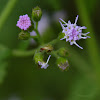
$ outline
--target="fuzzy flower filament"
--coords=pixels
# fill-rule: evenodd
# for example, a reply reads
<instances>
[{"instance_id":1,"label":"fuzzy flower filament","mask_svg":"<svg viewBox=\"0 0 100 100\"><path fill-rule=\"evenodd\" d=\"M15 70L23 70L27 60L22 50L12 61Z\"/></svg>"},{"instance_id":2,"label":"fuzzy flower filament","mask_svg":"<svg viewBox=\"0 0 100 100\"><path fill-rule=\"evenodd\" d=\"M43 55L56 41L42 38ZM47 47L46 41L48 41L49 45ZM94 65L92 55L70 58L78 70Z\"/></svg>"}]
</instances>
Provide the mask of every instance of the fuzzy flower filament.
<instances>
[{"instance_id":1,"label":"fuzzy flower filament","mask_svg":"<svg viewBox=\"0 0 100 100\"><path fill-rule=\"evenodd\" d=\"M17 25L20 29L24 30L27 30L31 25L31 21L27 14L25 15L19 16L19 20L17 22L16 27Z\"/></svg>"},{"instance_id":2,"label":"fuzzy flower filament","mask_svg":"<svg viewBox=\"0 0 100 100\"><path fill-rule=\"evenodd\" d=\"M87 33L82 33L82 29L86 29L86 27L85 26L82 26L82 27L81 26L77 26L76 22L77 23L77 20L78 20L78 14L75 20L75 23L73 24L69 20L67 24L65 21L60 18L61 21L59 21L63 30L62 33L64 33L66 35L62 38L60 40L66 39L66 43L68 41L70 42L70 45L72 45L74 44L79 47L80 49L84 49L76 43L76 41L81 39L87 39L87 38L91 38L89 36L86 35L90 32L87 32ZM65 24L62 24L62 22ZM63 21L61 22L61 21Z\"/></svg>"},{"instance_id":3,"label":"fuzzy flower filament","mask_svg":"<svg viewBox=\"0 0 100 100\"><path fill-rule=\"evenodd\" d=\"M49 56L46 63L44 62L42 62L38 61L38 64L41 65L41 68L47 69L48 65L49 67L48 63L51 56L50 54Z\"/></svg>"}]
</instances>

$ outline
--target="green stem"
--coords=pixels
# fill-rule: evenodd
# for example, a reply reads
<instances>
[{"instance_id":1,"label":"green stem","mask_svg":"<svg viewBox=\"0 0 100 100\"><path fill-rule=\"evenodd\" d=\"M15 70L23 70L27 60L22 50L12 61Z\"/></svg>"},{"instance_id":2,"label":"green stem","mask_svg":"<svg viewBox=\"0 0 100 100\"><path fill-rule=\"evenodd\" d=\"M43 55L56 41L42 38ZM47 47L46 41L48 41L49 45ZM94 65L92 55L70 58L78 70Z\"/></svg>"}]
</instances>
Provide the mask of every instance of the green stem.
<instances>
[{"instance_id":1,"label":"green stem","mask_svg":"<svg viewBox=\"0 0 100 100\"><path fill-rule=\"evenodd\" d=\"M30 38L36 39L38 37L36 36L30 36Z\"/></svg>"},{"instance_id":2,"label":"green stem","mask_svg":"<svg viewBox=\"0 0 100 100\"><path fill-rule=\"evenodd\" d=\"M34 55L35 51L41 49L39 48L43 47L41 46L36 49L27 51L15 50L12 51L12 55L16 57L25 57ZM56 39L44 45L43 46L44 46L48 44L52 44L53 45L57 43L58 39Z\"/></svg>"},{"instance_id":3,"label":"green stem","mask_svg":"<svg viewBox=\"0 0 100 100\"><path fill-rule=\"evenodd\" d=\"M36 30L35 28L36 33L39 38L41 37L38 31L38 22L36 22Z\"/></svg>"},{"instance_id":4,"label":"green stem","mask_svg":"<svg viewBox=\"0 0 100 100\"><path fill-rule=\"evenodd\" d=\"M59 58L59 56L56 51L52 51L51 53L55 58Z\"/></svg>"},{"instance_id":5,"label":"green stem","mask_svg":"<svg viewBox=\"0 0 100 100\"><path fill-rule=\"evenodd\" d=\"M36 41L36 43L40 43L39 39L38 41L38 36L31 36L29 37Z\"/></svg>"},{"instance_id":6,"label":"green stem","mask_svg":"<svg viewBox=\"0 0 100 100\"><path fill-rule=\"evenodd\" d=\"M34 54L36 50L25 51L17 50L13 50L12 53L13 56L18 57L25 57L34 55Z\"/></svg>"},{"instance_id":7,"label":"green stem","mask_svg":"<svg viewBox=\"0 0 100 100\"><path fill-rule=\"evenodd\" d=\"M41 38L39 31L36 29L33 30L36 32L36 33L39 39L40 38Z\"/></svg>"},{"instance_id":8,"label":"green stem","mask_svg":"<svg viewBox=\"0 0 100 100\"><path fill-rule=\"evenodd\" d=\"M38 22L36 22L36 28L33 30L36 32L38 39L38 40L40 44L43 44L43 41L38 30Z\"/></svg>"},{"instance_id":9,"label":"green stem","mask_svg":"<svg viewBox=\"0 0 100 100\"><path fill-rule=\"evenodd\" d=\"M38 22L36 22L36 30L38 30Z\"/></svg>"},{"instance_id":10,"label":"green stem","mask_svg":"<svg viewBox=\"0 0 100 100\"><path fill-rule=\"evenodd\" d=\"M55 39L48 43L49 44L53 45L57 43L59 41L58 37L57 39Z\"/></svg>"},{"instance_id":11,"label":"green stem","mask_svg":"<svg viewBox=\"0 0 100 100\"><path fill-rule=\"evenodd\" d=\"M9 1L6 6L2 12L0 16L0 30L1 30L3 26L11 12L12 12L13 8L18 0L9 0Z\"/></svg>"}]
</instances>

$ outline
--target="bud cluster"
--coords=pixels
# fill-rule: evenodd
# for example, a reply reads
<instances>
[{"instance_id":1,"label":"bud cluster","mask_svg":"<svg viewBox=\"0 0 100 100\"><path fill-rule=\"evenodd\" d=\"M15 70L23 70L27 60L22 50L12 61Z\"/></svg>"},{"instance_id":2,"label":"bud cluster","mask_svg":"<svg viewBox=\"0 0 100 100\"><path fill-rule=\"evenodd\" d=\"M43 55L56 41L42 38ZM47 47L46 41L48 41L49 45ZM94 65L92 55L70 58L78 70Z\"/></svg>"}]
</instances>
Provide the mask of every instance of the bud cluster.
<instances>
[{"instance_id":1,"label":"bud cluster","mask_svg":"<svg viewBox=\"0 0 100 100\"><path fill-rule=\"evenodd\" d=\"M44 44L44 43L39 33L38 28L38 23L40 20L42 16L42 13L41 8L38 7L38 6L32 9L32 14L31 19L27 14L19 16L19 20L17 22L16 26L20 28L21 30L21 32L19 34L19 39L24 40L26 40L32 37L36 42L42 45L41 47L40 45L40 47L36 49L36 51L34 55L34 60L37 65L41 68L48 69L46 68L50 65L48 64L51 57L51 55L55 57L56 59L56 63L58 67L62 70L68 70L69 66L68 59L67 60L68 53L65 47L63 47L57 50L55 50L53 45L59 41L64 39L67 41L65 42L70 42L70 46L71 45L75 44L77 46L81 49L84 49L76 43L77 40L90 38L90 37L86 35L90 32L84 33L82 31L83 29L87 29L85 28L87 27L83 26L82 27L77 25L78 18L78 14L75 20L75 23L71 23L69 20L67 24L63 19L60 18L60 23L62 28L62 32L59 34L58 38L54 40L49 42L50 43ZM36 36L30 36L30 32L32 32L33 30L36 34ZM44 56L48 55L48 59L47 57ZM46 60L44 59L46 58Z\"/></svg>"},{"instance_id":2,"label":"bud cluster","mask_svg":"<svg viewBox=\"0 0 100 100\"><path fill-rule=\"evenodd\" d=\"M37 22L40 21L41 18L42 17L42 12L41 9L38 6L36 7L34 9L32 9L32 17L30 18L26 13L25 15L21 15L21 16L19 16L19 20L18 20L16 26L19 27L21 29L21 32L19 33L19 39L21 39L21 40L26 40L30 38L30 32L32 32L34 30L34 22ZM33 22L33 21L35 21ZM32 19L31 19L32 18Z\"/></svg>"},{"instance_id":3,"label":"bud cluster","mask_svg":"<svg viewBox=\"0 0 100 100\"><path fill-rule=\"evenodd\" d=\"M54 49L52 45L48 44L49 45L45 45L45 46L40 48L40 51L39 49L36 53L35 51L34 59L35 63L39 65L38 66L42 67L40 68L48 69L46 68L50 65L48 63L50 59L51 55L55 57L56 59L56 63L59 68L63 71L66 70L67 71L69 67L69 64L67 59L68 53L65 48L61 48L58 50L54 51ZM48 60L44 60L44 59L46 55L49 55L47 59Z\"/></svg>"}]
</instances>

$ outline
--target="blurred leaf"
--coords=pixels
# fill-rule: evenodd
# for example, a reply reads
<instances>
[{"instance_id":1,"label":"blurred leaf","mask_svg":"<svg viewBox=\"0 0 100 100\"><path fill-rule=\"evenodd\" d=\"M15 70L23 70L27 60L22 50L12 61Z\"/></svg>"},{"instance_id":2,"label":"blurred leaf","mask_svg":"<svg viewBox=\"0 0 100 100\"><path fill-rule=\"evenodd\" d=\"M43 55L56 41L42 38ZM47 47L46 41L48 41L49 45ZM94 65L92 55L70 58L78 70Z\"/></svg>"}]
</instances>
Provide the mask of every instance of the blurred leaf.
<instances>
[{"instance_id":1,"label":"blurred leaf","mask_svg":"<svg viewBox=\"0 0 100 100\"><path fill-rule=\"evenodd\" d=\"M28 48L30 41L31 40L24 40L26 41L23 40L19 43L18 48L18 49L22 50L26 50Z\"/></svg>"},{"instance_id":2,"label":"blurred leaf","mask_svg":"<svg viewBox=\"0 0 100 100\"><path fill-rule=\"evenodd\" d=\"M99 45L96 38L93 25L91 20L91 16L89 14L85 4L84 0L79 1L81 0L76 0L76 2L78 10L81 20L82 23L88 27L87 32L88 30L91 34L88 35L92 38L91 39L87 39L86 43L87 41L86 47L87 45L87 50L89 57L89 59L91 63L92 67L93 67L97 77L96 77L98 82L100 83L100 77L99 79L100 73L100 63L99 58L100 60L99 51Z\"/></svg>"},{"instance_id":3,"label":"blurred leaf","mask_svg":"<svg viewBox=\"0 0 100 100\"><path fill-rule=\"evenodd\" d=\"M68 100L94 100L95 96L96 96L97 90L98 90L96 85L94 81L93 83L93 79L92 81L89 79L87 79L81 76L77 77L76 78L76 79L71 89L70 96L69 94Z\"/></svg>"},{"instance_id":4,"label":"blurred leaf","mask_svg":"<svg viewBox=\"0 0 100 100\"><path fill-rule=\"evenodd\" d=\"M46 0L49 5L55 10L60 9L60 0L50 0L48 1Z\"/></svg>"},{"instance_id":5,"label":"blurred leaf","mask_svg":"<svg viewBox=\"0 0 100 100\"><path fill-rule=\"evenodd\" d=\"M85 0L86 8L87 6L88 13L90 13L90 15L93 14L93 13L95 10L97 3L98 0Z\"/></svg>"},{"instance_id":6,"label":"blurred leaf","mask_svg":"<svg viewBox=\"0 0 100 100\"><path fill-rule=\"evenodd\" d=\"M10 50L2 45L0 45L0 61L4 60L5 59L10 56L11 52Z\"/></svg>"},{"instance_id":7,"label":"blurred leaf","mask_svg":"<svg viewBox=\"0 0 100 100\"><path fill-rule=\"evenodd\" d=\"M0 85L2 83L6 74L6 70L7 64L6 62L0 62Z\"/></svg>"},{"instance_id":8,"label":"blurred leaf","mask_svg":"<svg viewBox=\"0 0 100 100\"><path fill-rule=\"evenodd\" d=\"M41 3L41 7L44 8L46 8L46 11L47 9L50 13L50 11L53 12L58 10L61 9L61 1L59 0L44 0L39 3ZM43 4L43 2L44 2L44 3Z\"/></svg>"},{"instance_id":9,"label":"blurred leaf","mask_svg":"<svg viewBox=\"0 0 100 100\"><path fill-rule=\"evenodd\" d=\"M4 60L7 59L9 57L11 53L10 50L2 45L0 45L0 83L2 83L6 73L7 62Z\"/></svg>"},{"instance_id":10,"label":"blurred leaf","mask_svg":"<svg viewBox=\"0 0 100 100\"><path fill-rule=\"evenodd\" d=\"M9 0L5 7L4 8L4 9L1 14L0 17L0 31L1 29L3 26L3 25L7 19L13 9L14 5L15 5L17 0Z\"/></svg>"}]
</instances>

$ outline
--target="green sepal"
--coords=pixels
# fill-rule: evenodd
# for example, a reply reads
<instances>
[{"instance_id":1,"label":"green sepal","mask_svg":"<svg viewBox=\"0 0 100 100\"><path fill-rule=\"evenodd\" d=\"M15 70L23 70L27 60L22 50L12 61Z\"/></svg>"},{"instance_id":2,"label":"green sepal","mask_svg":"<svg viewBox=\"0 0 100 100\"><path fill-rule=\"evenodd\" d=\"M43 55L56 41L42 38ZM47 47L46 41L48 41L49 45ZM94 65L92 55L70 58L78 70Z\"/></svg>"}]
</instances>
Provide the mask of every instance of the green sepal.
<instances>
[{"instance_id":1,"label":"green sepal","mask_svg":"<svg viewBox=\"0 0 100 100\"><path fill-rule=\"evenodd\" d=\"M59 39L60 39L64 38L65 34L65 33L60 32L58 38Z\"/></svg>"},{"instance_id":2,"label":"green sepal","mask_svg":"<svg viewBox=\"0 0 100 100\"><path fill-rule=\"evenodd\" d=\"M35 64L36 63L38 63L38 61L43 62L43 56L41 52L35 52L34 57Z\"/></svg>"},{"instance_id":3,"label":"green sepal","mask_svg":"<svg viewBox=\"0 0 100 100\"><path fill-rule=\"evenodd\" d=\"M26 31L23 31L23 30L19 33L19 37L17 37L21 40L28 40L30 37L30 33Z\"/></svg>"}]
</instances>

